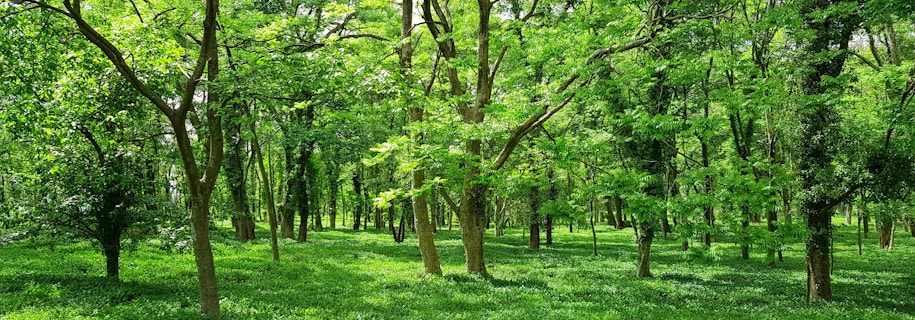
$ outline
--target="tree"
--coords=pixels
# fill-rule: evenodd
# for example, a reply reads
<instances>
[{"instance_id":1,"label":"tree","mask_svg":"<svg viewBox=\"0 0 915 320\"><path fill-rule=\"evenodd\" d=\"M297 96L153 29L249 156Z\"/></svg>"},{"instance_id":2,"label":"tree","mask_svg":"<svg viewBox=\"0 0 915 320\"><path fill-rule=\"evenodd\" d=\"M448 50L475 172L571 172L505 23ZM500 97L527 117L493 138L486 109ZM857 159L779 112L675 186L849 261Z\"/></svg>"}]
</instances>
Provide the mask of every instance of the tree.
<instances>
[{"instance_id":1,"label":"tree","mask_svg":"<svg viewBox=\"0 0 915 320\"><path fill-rule=\"evenodd\" d=\"M852 2L818 0L803 2L799 9L803 22L802 28L812 33L811 38L799 39L805 53L805 65L801 72L803 77L802 88L805 100L800 112L804 143L800 144L799 168L803 191L800 203L800 214L807 218L807 228L810 234L807 243L807 298L811 300L832 300L831 277L831 242L833 229L831 221L835 206L844 200L853 190L846 187L848 191L837 193L840 188L840 177L835 174L833 161L840 131L836 102L831 96L836 93L845 62L852 33L860 27L861 19L857 12L857 4Z\"/></svg>"},{"instance_id":2,"label":"tree","mask_svg":"<svg viewBox=\"0 0 915 320\"><path fill-rule=\"evenodd\" d=\"M218 56L216 52L216 19L219 9L219 0L206 0L203 24L203 34L198 57L179 97L173 97L153 91L144 79L138 76L132 65L128 63L120 49L88 22L83 15L83 6L80 0L63 0L63 8L54 7L42 1L23 1L24 6L33 6L59 13L67 18L78 27L79 32L105 55L121 76L154 105L169 120L179 149L191 200L191 216L190 221L194 232L193 245L198 274L198 280L202 312L207 315L218 316L220 311L215 269L209 235L209 201L216 183L223 156L223 134L220 116L217 111L220 99L211 85L207 88L204 114L206 119L206 136L199 137L200 141L192 142L191 133L187 125L192 109L195 116L201 114L196 111L194 98L198 93L197 89L206 70L207 83L215 81L219 71ZM205 161L198 163L194 145L206 147ZM168 101L173 98L179 101L177 107Z\"/></svg>"}]
</instances>

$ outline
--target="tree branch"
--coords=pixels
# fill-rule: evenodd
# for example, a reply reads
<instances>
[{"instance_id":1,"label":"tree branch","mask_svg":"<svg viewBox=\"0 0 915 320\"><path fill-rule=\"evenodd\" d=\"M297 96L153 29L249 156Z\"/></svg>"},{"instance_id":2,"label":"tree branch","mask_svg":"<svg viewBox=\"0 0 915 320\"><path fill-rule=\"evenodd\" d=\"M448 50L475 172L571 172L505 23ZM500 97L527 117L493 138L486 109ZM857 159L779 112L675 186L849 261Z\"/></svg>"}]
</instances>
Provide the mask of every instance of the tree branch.
<instances>
[{"instance_id":1,"label":"tree branch","mask_svg":"<svg viewBox=\"0 0 915 320\"><path fill-rule=\"evenodd\" d=\"M597 50L589 58L587 63L590 64L597 60L601 60L606 58L610 56L615 53L619 53L627 51L641 47L648 43L652 41L654 35L650 35L645 37L635 40L623 45L606 48Z\"/></svg>"},{"instance_id":2,"label":"tree branch","mask_svg":"<svg viewBox=\"0 0 915 320\"><path fill-rule=\"evenodd\" d=\"M69 13L61 12L76 22L81 33L91 42L99 48L114 65L120 74L144 96L148 99L162 112L171 118L173 111L166 101L147 87L145 83L139 79L132 68L127 64L119 50L109 41L85 21L81 15L79 5L79 0L75 0L72 4L70 0L64 0L64 5ZM39 2L35 2L44 7L61 13L60 9L45 5Z\"/></svg>"},{"instance_id":3,"label":"tree branch","mask_svg":"<svg viewBox=\"0 0 915 320\"><path fill-rule=\"evenodd\" d=\"M88 129L87 127L81 124L77 125L77 130L90 142L94 149L97 155L100 166L104 166L105 158L104 153L94 136Z\"/></svg>"},{"instance_id":4,"label":"tree branch","mask_svg":"<svg viewBox=\"0 0 915 320\"><path fill-rule=\"evenodd\" d=\"M455 214L460 215L460 209L459 211L460 206L454 202L454 201L444 188L440 186L439 185L438 190L447 203L451 209Z\"/></svg>"},{"instance_id":5,"label":"tree branch","mask_svg":"<svg viewBox=\"0 0 915 320\"><path fill-rule=\"evenodd\" d=\"M538 0L534 0L529 11L520 19L523 22L527 22L534 14L536 8L538 4Z\"/></svg>"},{"instance_id":6,"label":"tree branch","mask_svg":"<svg viewBox=\"0 0 915 320\"><path fill-rule=\"evenodd\" d=\"M329 43L321 41L309 44L292 44L284 47L283 52L298 52L300 53L318 49L326 46ZM390 41L389 39L373 34L364 33L362 34L353 34L340 36L338 40L352 39L363 38L367 38L374 39L380 41ZM291 50L295 48L300 48L302 49Z\"/></svg>"},{"instance_id":7,"label":"tree branch","mask_svg":"<svg viewBox=\"0 0 915 320\"><path fill-rule=\"evenodd\" d=\"M490 74L489 79L490 84L489 82L490 87L492 86L498 69L509 47L509 46L505 45L507 46L503 46L501 51L496 61L495 61Z\"/></svg>"},{"instance_id":8,"label":"tree branch","mask_svg":"<svg viewBox=\"0 0 915 320\"><path fill-rule=\"evenodd\" d=\"M870 61L865 57L857 52L853 51L850 50L853 55L859 58L862 62L866 64L875 70L879 72L881 69L879 66L874 63Z\"/></svg>"}]
</instances>

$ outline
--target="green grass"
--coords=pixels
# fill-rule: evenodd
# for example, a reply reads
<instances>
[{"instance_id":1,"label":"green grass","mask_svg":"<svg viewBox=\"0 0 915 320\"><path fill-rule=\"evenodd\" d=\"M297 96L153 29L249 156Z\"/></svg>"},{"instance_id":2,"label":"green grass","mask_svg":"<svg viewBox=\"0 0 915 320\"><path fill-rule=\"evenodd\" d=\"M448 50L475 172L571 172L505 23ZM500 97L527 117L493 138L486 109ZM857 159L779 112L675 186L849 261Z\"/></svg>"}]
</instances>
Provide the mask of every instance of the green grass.
<instances>
[{"instance_id":1,"label":"green grass","mask_svg":"<svg viewBox=\"0 0 915 320\"><path fill-rule=\"evenodd\" d=\"M915 240L900 231L892 253L876 249L875 233L865 242L864 256L857 256L853 227L840 227L836 239L836 269L833 276L835 302L807 304L804 300L805 267L801 242L785 250L785 261L770 269L765 262L763 250L754 248L750 261L739 260L739 248L732 244L716 244L717 260L697 260L679 250L679 241L658 239L653 247L653 279L635 278L635 247L631 229L618 231L602 227L598 229L600 257L591 256L590 230L569 234L567 228L556 228L555 245L536 251L529 251L519 229L510 230L502 239L487 234L485 251L490 276L468 275L463 270L463 252L457 231L440 231L436 236L445 276L424 277L415 237L396 245L387 233L340 230L310 233L308 243L281 242L282 263L272 263L264 224L259 225L257 241L244 244L217 236L214 245L224 319L300 319L304 318L389 319L679 319L915 319ZM5 319L117 318L122 319L170 319L199 318L193 255L163 252L147 244L122 256L122 283L105 280L103 258L88 242L58 246L54 251L16 243L0 247L0 314Z\"/></svg>"}]
</instances>

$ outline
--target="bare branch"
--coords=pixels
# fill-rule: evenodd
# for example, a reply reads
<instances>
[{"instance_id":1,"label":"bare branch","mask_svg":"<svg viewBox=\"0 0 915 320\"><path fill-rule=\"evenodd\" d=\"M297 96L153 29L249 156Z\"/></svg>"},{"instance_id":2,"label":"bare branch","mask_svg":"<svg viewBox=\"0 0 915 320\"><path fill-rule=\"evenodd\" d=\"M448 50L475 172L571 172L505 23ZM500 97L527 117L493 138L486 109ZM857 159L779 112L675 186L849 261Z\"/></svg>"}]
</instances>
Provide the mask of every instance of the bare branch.
<instances>
[{"instance_id":1,"label":"bare branch","mask_svg":"<svg viewBox=\"0 0 915 320\"><path fill-rule=\"evenodd\" d=\"M527 22L534 14L536 7L537 9L538 1L540 0L534 0L529 11L520 19L523 22Z\"/></svg>"},{"instance_id":2,"label":"bare branch","mask_svg":"<svg viewBox=\"0 0 915 320\"><path fill-rule=\"evenodd\" d=\"M4 15L0 16L0 19L4 19L18 14L27 12L35 9L39 9L43 7L36 5L34 6L32 6L24 8L20 10L18 10L12 11Z\"/></svg>"},{"instance_id":3,"label":"bare branch","mask_svg":"<svg viewBox=\"0 0 915 320\"><path fill-rule=\"evenodd\" d=\"M94 149L97 155L100 167L104 165L105 159L104 153L94 136L88 129L87 127L81 124L77 124L77 130L90 142Z\"/></svg>"},{"instance_id":4,"label":"bare branch","mask_svg":"<svg viewBox=\"0 0 915 320\"><path fill-rule=\"evenodd\" d=\"M47 4L42 1L29 0L24 2L25 3L33 4L43 9L51 10L52 11L61 14L70 18L74 17L68 12L56 7ZM26 9L19 12L23 12L31 10L32 9ZM8 15L11 15L15 13L12 13Z\"/></svg>"},{"instance_id":5,"label":"bare branch","mask_svg":"<svg viewBox=\"0 0 915 320\"><path fill-rule=\"evenodd\" d=\"M315 42L317 43L305 44L292 44L287 46L282 50L285 52L300 52L298 53L306 52L319 49L329 44L326 42ZM353 39L364 38L368 38L380 41L391 41L388 39L377 35L365 33L360 34L353 34L340 36L337 40Z\"/></svg>"},{"instance_id":6,"label":"bare branch","mask_svg":"<svg viewBox=\"0 0 915 320\"><path fill-rule=\"evenodd\" d=\"M158 21L159 18L165 14L172 11L176 10L177 9L173 7L173 8L168 9L163 11L159 13L154 16L153 21Z\"/></svg>"},{"instance_id":7,"label":"bare branch","mask_svg":"<svg viewBox=\"0 0 915 320\"><path fill-rule=\"evenodd\" d=\"M652 41L653 36L650 35L645 37L635 40L621 46L616 46L597 50L588 60L588 64L592 63L597 60L601 60L606 58L610 56L615 53L619 53L627 51L641 47L648 43Z\"/></svg>"},{"instance_id":8,"label":"bare branch","mask_svg":"<svg viewBox=\"0 0 915 320\"><path fill-rule=\"evenodd\" d=\"M135 14L136 14L141 23L143 23L145 24L144 20L135 3L134 0L129 0L130 4L131 4Z\"/></svg>"},{"instance_id":9,"label":"bare branch","mask_svg":"<svg viewBox=\"0 0 915 320\"><path fill-rule=\"evenodd\" d=\"M865 57L857 52L853 51L851 51L852 54L859 58L862 62L866 64L872 68L876 71L880 71L881 69L880 67L873 62L870 61Z\"/></svg>"},{"instance_id":10,"label":"bare branch","mask_svg":"<svg viewBox=\"0 0 915 320\"><path fill-rule=\"evenodd\" d=\"M489 77L490 83L489 82L490 87L491 87L493 83L498 69L509 47L509 46L505 45L502 49L496 61L495 61L493 66Z\"/></svg>"},{"instance_id":11,"label":"bare branch","mask_svg":"<svg viewBox=\"0 0 915 320\"><path fill-rule=\"evenodd\" d=\"M706 15L678 15L669 17L665 16L666 17L661 18L666 21L687 20L702 20L715 18L724 16L725 14L729 12L739 4L743 1L735 1L733 4L725 8L718 12Z\"/></svg>"},{"instance_id":12,"label":"bare branch","mask_svg":"<svg viewBox=\"0 0 915 320\"><path fill-rule=\"evenodd\" d=\"M460 207L458 203L457 205L445 189L441 186L440 187L439 185L438 190L447 203L451 209L455 214L460 215Z\"/></svg>"},{"instance_id":13,"label":"bare branch","mask_svg":"<svg viewBox=\"0 0 915 320\"><path fill-rule=\"evenodd\" d=\"M429 83L425 86L424 95L424 96L428 97L430 95L432 87L435 81L438 71L439 63L440 59L440 55L436 55L436 56L431 74Z\"/></svg>"}]
</instances>

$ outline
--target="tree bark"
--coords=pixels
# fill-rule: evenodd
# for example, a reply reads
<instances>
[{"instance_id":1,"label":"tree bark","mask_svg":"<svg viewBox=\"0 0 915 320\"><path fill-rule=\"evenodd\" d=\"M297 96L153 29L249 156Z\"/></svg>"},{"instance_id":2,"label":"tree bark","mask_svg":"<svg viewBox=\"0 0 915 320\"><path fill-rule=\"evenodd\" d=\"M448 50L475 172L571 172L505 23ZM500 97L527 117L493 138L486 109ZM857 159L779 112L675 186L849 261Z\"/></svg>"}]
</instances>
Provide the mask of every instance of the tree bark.
<instances>
[{"instance_id":1,"label":"tree bark","mask_svg":"<svg viewBox=\"0 0 915 320\"><path fill-rule=\"evenodd\" d=\"M329 211L329 225L330 229L336 229L337 209L337 200L339 189L338 174L336 168L336 164L332 162L328 165L328 179L329 189L328 193Z\"/></svg>"},{"instance_id":2,"label":"tree bark","mask_svg":"<svg viewBox=\"0 0 915 320\"><path fill-rule=\"evenodd\" d=\"M253 229L253 219L251 219L248 201L246 175L243 164L244 151L242 151L245 143L241 136L241 122L243 114L239 104L233 104L231 109L226 114L232 116L224 124L226 140L225 153L225 158L223 162L223 170L225 174L233 205L232 222L237 238L243 242L253 239L250 235L249 229Z\"/></svg>"},{"instance_id":3,"label":"tree bark","mask_svg":"<svg viewBox=\"0 0 915 320\"><path fill-rule=\"evenodd\" d=\"M353 172L352 180L354 191L355 199L353 207L354 207L353 223L353 230L358 231L360 226L360 220L363 213L363 207L364 209L362 194L362 183L360 173L358 169Z\"/></svg>"},{"instance_id":4,"label":"tree bark","mask_svg":"<svg viewBox=\"0 0 915 320\"><path fill-rule=\"evenodd\" d=\"M530 235L529 240L529 248L533 250L540 250L540 221L539 210L540 206L539 189L537 186L532 186L530 189L531 194L530 199L530 207L531 211L530 216L530 222L529 231Z\"/></svg>"},{"instance_id":5,"label":"tree bark","mask_svg":"<svg viewBox=\"0 0 915 320\"><path fill-rule=\"evenodd\" d=\"M637 277L652 277L650 270L650 250L654 235L653 227L651 222L646 220L640 223L641 232L638 238L638 249L637 272Z\"/></svg>"},{"instance_id":6,"label":"tree bark","mask_svg":"<svg viewBox=\"0 0 915 320\"><path fill-rule=\"evenodd\" d=\"M286 142L284 149L286 179L285 184L284 201L280 206L280 221L281 237L291 239L295 238L294 223L296 210L295 199L295 191L297 187L295 168L294 146Z\"/></svg>"},{"instance_id":7,"label":"tree bark","mask_svg":"<svg viewBox=\"0 0 915 320\"><path fill-rule=\"evenodd\" d=\"M807 41L805 48L808 66L805 70L803 88L804 93L810 100L801 112L802 138L805 142L800 148L799 168L803 190L807 193L801 200L801 214L807 217L807 228L810 235L807 241L807 265L808 269L807 296L808 300L831 300L831 243L833 227L831 221L835 206L844 199L815 190L834 189L830 182L834 174L833 154L836 148L837 138L833 135L841 120L834 106L829 101L828 92L840 90L830 82L822 82L824 77L836 77L841 74L852 34L862 22L856 13L844 15L833 13L821 14L843 1L837 0L821 0L804 2L799 10L804 19L804 28L813 32L813 38ZM824 52L836 52L827 59L821 58Z\"/></svg>"},{"instance_id":8,"label":"tree bark","mask_svg":"<svg viewBox=\"0 0 915 320\"><path fill-rule=\"evenodd\" d=\"M274 198L272 182L265 166L259 140L257 134L255 122L251 122L250 129L253 138L251 142L252 147L257 163L264 188L264 195L267 203L269 226L270 226L271 244L273 259L276 262L280 261L280 257L278 247L278 243L277 234L278 224Z\"/></svg>"},{"instance_id":9,"label":"tree bark","mask_svg":"<svg viewBox=\"0 0 915 320\"><path fill-rule=\"evenodd\" d=\"M895 219L891 217L884 217L880 219L879 228L879 248L882 249L891 250L893 245L893 239L895 227Z\"/></svg>"}]
</instances>

